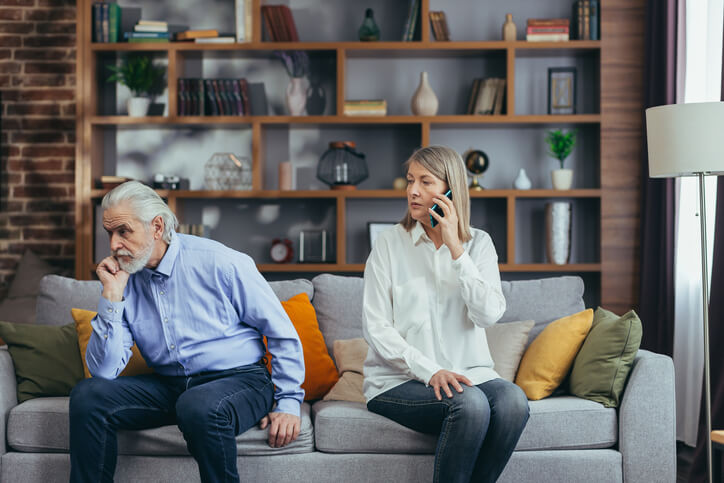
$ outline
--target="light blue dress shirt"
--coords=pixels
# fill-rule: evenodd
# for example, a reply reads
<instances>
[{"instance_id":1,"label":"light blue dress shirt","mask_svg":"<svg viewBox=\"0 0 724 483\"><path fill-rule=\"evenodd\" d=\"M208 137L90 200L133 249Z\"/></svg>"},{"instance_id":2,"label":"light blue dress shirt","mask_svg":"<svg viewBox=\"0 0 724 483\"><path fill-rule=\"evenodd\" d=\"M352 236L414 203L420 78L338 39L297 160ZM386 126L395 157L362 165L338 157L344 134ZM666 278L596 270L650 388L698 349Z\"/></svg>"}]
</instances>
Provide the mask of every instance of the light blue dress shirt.
<instances>
[{"instance_id":1,"label":"light blue dress shirt","mask_svg":"<svg viewBox=\"0 0 724 483\"><path fill-rule=\"evenodd\" d=\"M267 336L269 351L272 355L272 380L275 385L276 411L299 415L304 392L300 387L305 377L302 346L295 328L269 285L259 272L251 258L212 240L174 233L166 252L155 270L146 268L130 276L122 302L111 302L101 296L86 354L88 368L93 376L109 379L117 378L131 357L134 340L146 362L158 374L168 376L188 376L207 371L223 370L258 362L266 354L262 336Z\"/></svg>"}]
</instances>

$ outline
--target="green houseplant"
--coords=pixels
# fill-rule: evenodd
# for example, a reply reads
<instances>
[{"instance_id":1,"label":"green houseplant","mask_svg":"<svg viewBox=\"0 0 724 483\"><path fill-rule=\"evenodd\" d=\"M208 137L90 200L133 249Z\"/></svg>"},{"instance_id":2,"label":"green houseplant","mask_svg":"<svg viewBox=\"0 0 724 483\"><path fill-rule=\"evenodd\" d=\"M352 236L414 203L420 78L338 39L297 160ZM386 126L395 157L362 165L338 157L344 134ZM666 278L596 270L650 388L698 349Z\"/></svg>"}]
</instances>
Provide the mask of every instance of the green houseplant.
<instances>
[{"instance_id":1,"label":"green houseplant","mask_svg":"<svg viewBox=\"0 0 724 483\"><path fill-rule=\"evenodd\" d=\"M557 159L561 168L551 171L553 188L562 190L569 189L572 184L573 170L564 168L565 159L569 156L575 147L577 130L573 130L566 132L562 130L552 130L547 133L545 140L549 147L549 155Z\"/></svg>"},{"instance_id":2,"label":"green houseplant","mask_svg":"<svg viewBox=\"0 0 724 483\"><path fill-rule=\"evenodd\" d=\"M127 87L133 95L127 102L129 116L146 116L152 97L159 94L162 90L165 71L163 67L155 66L152 59L148 56L143 54L131 54L123 58L120 66L112 65L107 68L113 73L107 78L107 82L117 82Z\"/></svg>"}]
</instances>

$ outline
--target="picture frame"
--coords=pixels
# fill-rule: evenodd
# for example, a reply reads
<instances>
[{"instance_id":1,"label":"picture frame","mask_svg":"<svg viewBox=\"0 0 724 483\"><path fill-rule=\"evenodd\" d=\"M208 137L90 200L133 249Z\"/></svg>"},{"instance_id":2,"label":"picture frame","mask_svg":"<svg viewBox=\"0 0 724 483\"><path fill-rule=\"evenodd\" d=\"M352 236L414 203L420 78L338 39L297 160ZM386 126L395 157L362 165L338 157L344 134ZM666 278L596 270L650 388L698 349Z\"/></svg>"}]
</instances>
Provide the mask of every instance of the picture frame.
<instances>
[{"instance_id":1,"label":"picture frame","mask_svg":"<svg viewBox=\"0 0 724 483\"><path fill-rule=\"evenodd\" d=\"M368 222L367 226L369 247L371 252L374 243L378 235L382 232L396 225L398 222Z\"/></svg>"},{"instance_id":2,"label":"picture frame","mask_svg":"<svg viewBox=\"0 0 724 483\"><path fill-rule=\"evenodd\" d=\"M548 69L548 107L547 112L552 115L559 114L576 114L577 78L577 69L574 67L552 67Z\"/></svg>"}]
</instances>

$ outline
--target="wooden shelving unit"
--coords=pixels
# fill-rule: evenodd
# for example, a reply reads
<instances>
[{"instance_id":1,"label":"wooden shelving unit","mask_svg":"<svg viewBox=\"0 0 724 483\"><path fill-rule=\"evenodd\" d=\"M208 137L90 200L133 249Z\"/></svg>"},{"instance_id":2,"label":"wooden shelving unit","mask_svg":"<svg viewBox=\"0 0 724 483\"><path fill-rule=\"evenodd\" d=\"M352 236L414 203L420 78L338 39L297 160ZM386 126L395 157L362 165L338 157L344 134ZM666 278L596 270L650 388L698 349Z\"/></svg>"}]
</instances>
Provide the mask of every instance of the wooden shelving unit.
<instances>
[{"instance_id":1,"label":"wooden shelving unit","mask_svg":"<svg viewBox=\"0 0 724 483\"><path fill-rule=\"evenodd\" d=\"M253 42L239 44L149 43L91 43L91 0L80 0L78 4L77 67L78 79L76 193L76 276L81 279L90 278L93 272L94 220L93 210L107 190L99 189L95 180L103 173L103 131L116 129L154 127L172 128L187 127L217 128L238 127L250 130L253 171L252 191L158 191L175 210L183 200L224 199L248 199L291 200L326 199L336 205L336 263L320 264L258 264L261 272L331 272L358 273L364 271L364 264L348 263L346 252L346 206L356 200L400 199L405 197L405 192L385 189L340 191L325 190L285 191L264 189L265 148L263 134L266 127L285 126L375 126L403 126L407 129L418 129L422 146L430 144L431 128L448 126L471 127L503 126L509 128L568 125L601 127L601 112L570 115L516 114L515 67L517 57L556 56L586 56L596 59L600 77L601 41L533 42L517 41L463 41L441 42L432 41L428 21L421 21L420 41L404 42L266 42L261 39L261 0L253 0ZM321 52L336 61L336 111L333 115L311 116L266 115L262 116L178 116L177 81L183 76L183 65L187 56L197 56L207 52L223 54L233 53L234 58L271 58L274 50L300 50ZM504 114L495 116L467 115L352 117L342 115L347 82L346 62L361 56L384 59L451 56L494 56L504 61L507 84ZM147 52L167 57L168 115L133 118L122 115L98 115L98 65L100 56L123 55L131 52ZM539 189L527 191L496 189L470 192L473 200L483 199L500 200L506 207L505 223L507 260L501 260L500 269L504 272L561 273L601 273L601 263L575 263L563 265L540 263L515 263L516 239L516 204L521 201L539 199L569 199L601 201L602 193L599 187L561 191ZM426 20L430 9L429 0L421 0L421 18Z\"/></svg>"}]
</instances>

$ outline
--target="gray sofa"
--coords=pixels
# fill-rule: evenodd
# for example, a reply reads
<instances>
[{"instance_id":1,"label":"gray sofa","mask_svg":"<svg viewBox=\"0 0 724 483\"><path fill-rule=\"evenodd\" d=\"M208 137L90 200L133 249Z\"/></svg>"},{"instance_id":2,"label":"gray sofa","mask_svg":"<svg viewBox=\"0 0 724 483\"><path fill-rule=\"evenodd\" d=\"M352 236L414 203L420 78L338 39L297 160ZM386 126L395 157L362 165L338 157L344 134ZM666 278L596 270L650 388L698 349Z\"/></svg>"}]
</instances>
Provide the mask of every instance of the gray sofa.
<instances>
[{"instance_id":1,"label":"gray sofa","mask_svg":"<svg viewBox=\"0 0 724 483\"><path fill-rule=\"evenodd\" d=\"M606 408L595 402L564 395L530 402L530 419L500 482L675 482L674 368L670 358L641 350L636 357L619 410ZM265 432L255 427L238 437L238 466L242 481L267 482L293 481L326 482L423 482L431 479L436 438L415 432L367 411L364 404L338 401L319 401L303 406L301 435L292 445L279 449L268 448ZM68 431L68 398L36 398L18 405L12 359L6 350L0 351L0 431L7 436L0 441L0 482L43 482L67 481L69 476ZM116 481L129 482L152 481L199 481L196 464L188 454L182 437L175 425L150 430L120 432ZM312 299L330 354L334 340L361 337L362 278L322 274L311 280L293 280L271 283L280 300L305 291ZM577 276L502 283L509 307L500 322L535 319L531 340L548 322L583 309L583 283ZM71 324L70 307L95 310L100 291L99 282L82 282L49 274L42 280L37 303L37 324L53 325Z\"/></svg>"}]
</instances>

